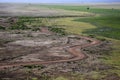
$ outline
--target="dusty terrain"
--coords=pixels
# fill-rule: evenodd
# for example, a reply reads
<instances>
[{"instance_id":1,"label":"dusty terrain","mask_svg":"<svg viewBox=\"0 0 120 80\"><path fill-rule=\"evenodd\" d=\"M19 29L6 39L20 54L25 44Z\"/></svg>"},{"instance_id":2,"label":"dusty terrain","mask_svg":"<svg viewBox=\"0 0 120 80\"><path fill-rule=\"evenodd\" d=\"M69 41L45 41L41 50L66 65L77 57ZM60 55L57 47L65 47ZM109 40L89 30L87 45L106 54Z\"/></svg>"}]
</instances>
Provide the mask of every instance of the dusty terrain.
<instances>
[{"instance_id":1,"label":"dusty terrain","mask_svg":"<svg viewBox=\"0 0 120 80\"><path fill-rule=\"evenodd\" d=\"M28 34L31 35L31 38L27 37L23 37L25 36L24 32L23 34L19 34L11 33L13 34L3 32L3 34L1 31L1 38L4 39L3 35L8 35L7 38L10 37L11 37L12 40L6 44L5 43L3 47L1 47L1 65L3 66L0 66L1 69L8 67L18 66L23 65L42 64L47 63L55 63L64 62L73 61L86 58L85 57L85 55L78 49L82 48L97 44L100 42L98 41L94 41L93 39L85 37L79 36L81 37L77 36L73 35L74 36L59 37L50 34L48 35L42 34L45 32L38 33L38 36L34 36L34 34ZM18 36L18 37L22 40L20 40L14 37ZM23 35L21 36L18 35ZM38 37L41 36L43 37ZM23 50L24 48L24 52ZM9 55L8 53L9 51ZM3 62L5 63L2 63Z\"/></svg>"}]
</instances>

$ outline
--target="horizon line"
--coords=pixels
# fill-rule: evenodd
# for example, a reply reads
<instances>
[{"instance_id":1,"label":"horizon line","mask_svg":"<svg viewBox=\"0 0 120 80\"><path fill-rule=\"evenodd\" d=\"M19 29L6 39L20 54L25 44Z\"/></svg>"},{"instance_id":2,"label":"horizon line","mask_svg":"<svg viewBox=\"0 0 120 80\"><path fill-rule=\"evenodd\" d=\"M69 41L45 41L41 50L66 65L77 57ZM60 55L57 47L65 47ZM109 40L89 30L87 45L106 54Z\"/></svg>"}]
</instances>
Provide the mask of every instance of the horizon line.
<instances>
[{"instance_id":1,"label":"horizon line","mask_svg":"<svg viewBox=\"0 0 120 80\"><path fill-rule=\"evenodd\" d=\"M99 4L103 3L107 4L106 3L108 4L111 3L109 4L114 3L119 4L120 2L50 2L52 3L48 2L0 2L1 3L25 3L38 4L43 4L43 3L47 4L51 3L49 4L64 4L62 3L67 4L75 3L76 4L77 3L78 4L82 3L83 4L89 3L94 4L95 3Z\"/></svg>"}]
</instances>

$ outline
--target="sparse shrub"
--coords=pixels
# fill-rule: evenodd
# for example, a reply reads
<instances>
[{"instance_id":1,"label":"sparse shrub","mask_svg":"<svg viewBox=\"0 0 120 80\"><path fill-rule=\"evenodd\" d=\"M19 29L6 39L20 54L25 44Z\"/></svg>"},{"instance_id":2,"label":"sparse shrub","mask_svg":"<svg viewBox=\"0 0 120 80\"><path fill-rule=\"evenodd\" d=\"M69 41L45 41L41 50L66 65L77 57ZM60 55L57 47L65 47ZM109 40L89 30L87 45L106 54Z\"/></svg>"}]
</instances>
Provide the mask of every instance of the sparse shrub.
<instances>
[{"instance_id":1,"label":"sparse shrub","mask_svg":"<svg viewBox=\"0 0 120 80\"><path fill-rule=\"evenodd\" d=\"M38 78L32 78L32 80L38 80Z\"/></svg>"},{"instance_id":2,"label":"sparse shrub","mask_svg":"<svg viewBox=\"0 0 120 80\"><path fill-rule=\"evenodd\" d=\"M89 37L94 38L95 38L95 35L91 34L90 33Z\"/></svg>"},{"instance_id":3,"label":"sparse shrub","mask_svg":"<svg viewBox=\"0 0 120 80\"><path fill-rule=\"evenodd\" d=\"M53 80L69 80L63 77L59 77Z\"/></svg>"},{"instance_id":4,"label":"sparse shrub","mask_svg":"<svg viewBox=\"0 0 120 80\"><path fill-rule=\"evenodd\" d=\"M5 30L5 27L0 26L0 30Z\"/></svg>"},{"instance_id":5,"label":"sparse shrub","mask_svg":"<svg viewBox=\"0 0 120 80\"><path fill-rule=\"evenodd\" d=\"M89 42L93 42L91 40L87 40Z\"/></svg>"},{"instance_id":6,"label":"sparse shrub","mask_svg":"<svg viewBox=\"0 0 120 80\"><path fill-rule=\"evenodd\" d=\"M28 65L24 66L25 68L32 69L34 67L31 65Z\"/></svg>"},{"instance_id":7,"label":"sparse shrub","mask_svg":"<svg viewBox=\"0 0 120 80\"><path fill-rule=\"evenodd\" d=\"M10 27L9 29L13 30L17 30L15 29L19 30L23 30L30 29L28 27L21 22L19 22L15 24Z\"/></svg>"},{"instance_id":8,"label":"sparse shrub","mask_svg":"<svg viewBox=\"0 0 120 80\"><path fill-rule=\"evenodd\" d=\"M89 8L91 7L87 7L87 10L91 9Z\"/></svg>"},{"instance_id":9,"label":"sparse shrub","mask_svg":"<svg viewBox=\"0 0 120 80\"><path fill-rule=\"evenodd\" d=\"M40 79L43 80L51 80L51 77L46 74L41 74L40 78L41 77Z\"/></svg>"},{"instance_id":10,"label":"sparse shrub","mask_svg":"<svg viewBox=\"0 0 120 80\"><path fill-rule=\"evenodd\" d=\"M27 34L27 37L34 37L30 34Z\"/></svg>"},{"instance_id":11,"label":"sparse shrub","mask_svg":"<svg viewBox=\"0 0 120 80\"><path fill-rule=\"evenodd\" d=\"M41 29L37 27L36 27L31 30L33 31L40 31Z\"/></svg>"},{"instance_id":12,"label":"sparse shrub","mask_svg":"<svg viewBox=\"0 0 120 80\"><path fill-rule=\"evenodd\" d=\"M49 27L49 30L53 32L58 33L60 35L66 35L65 30L66 29L55 27Z\"/></svg>"},{"instance_id":13,"label":"sparse shrub","mask_svg":"<svg viewBox=\"0 0 120 80\"><path fill-rule=\"evenodd\" d=\"M104 38L96 38L101 41L106 41L106 39Z\"/></svg>"},{"instance_id":14,"label":"sparse shrub","mask_svg":"<svg viewBox=\"0 0 120 80\"><path fill-rule=\"evenodd\" d=\"M32 69L36 68L43 69L45 67L42 65L28 65L24 66L25 68Z\"/></svg>"},{"instance_id":15,"label":"sparse shrub","mask_svg":"<svg viewBox=\"0 0 120 80\"><path fill-rule=\"evenodd\" d=\"M49 22L47 18L43 18L42 20L41 18L41 26L47 26L45 25L49 23L47 22Z\"/></svg>"}]
</instances>

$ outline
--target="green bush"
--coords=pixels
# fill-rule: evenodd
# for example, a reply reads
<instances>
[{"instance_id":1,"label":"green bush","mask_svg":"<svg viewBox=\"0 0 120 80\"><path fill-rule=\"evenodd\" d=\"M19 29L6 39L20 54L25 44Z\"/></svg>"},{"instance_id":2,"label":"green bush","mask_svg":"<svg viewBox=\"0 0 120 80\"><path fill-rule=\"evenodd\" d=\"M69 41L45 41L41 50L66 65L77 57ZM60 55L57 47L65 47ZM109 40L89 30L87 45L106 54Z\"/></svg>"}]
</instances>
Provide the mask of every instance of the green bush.
<instances>
[{"instance_id":1,"label":"green bush","mask_svg":"<svg viewBox=\"0 0 120 80\"><path fill-rule=\"evenodd\" d=\"M42 65L28 65L24 66L25 68L32 69L36 68L43 69L45 67Z\"/></svg>"},{"instance_id":2,"label":"green bush","mask_svg":"<svg viewBox=\"0 0 120 80\"><path fill-rule=\"evenodd\" d=\"M24 30L29 29L26 25L25 26L23 22L17 22L17 23L13 25L8 29L15 30L17 29L18 30Z\"/></svg>"},{"instance_id":3,"label":"green bush","mask_svg":"<svg viewBox=\"0 0 120 80\"><path fill-rule=\"evenodd\" d=\"M31 30L33 31L40 31L41 29L37 27L36 27Z\"/></svg>"},{"instance_id":4,"label":"green bush","mask_svg":"<svg viewBox=\"0 0 120 80\"><path fill-rule=\"evenodd\" d=\"M32 78L32 80L38 80L38 78Z\"/></svg>"},{"instance_id":5,"label":"green bush","mask_svg":"<svg viewBox=\"0 0 120 80\"><path fill-rule=\"evenodd\" d=\"M97 39L101 41L107 41L105 40L107 39L103 38L98 37Z\"/></svg>"},{"instance_id":6,"label":"green bush","mask_svg":"<svg viewBox=\"0 0 120 80\"><path fill-rule=\"evenodd\" d=\"M49 27L49 30L53 32L58 33L60 35L66 35L65 30L66 29L55 27Z\"/></svg>"},{"instance_id":7,"label":"green bush","mask_svg":"<svg viewBox=\"0 0 120 80\"><path fill-rule=\"evenodd\" d=\"M53 80L69 80L63 77L59 77Z\"/></svg>"},{"instance_id":8,"label":"green bush","mask_svg":"<svg viewBox=\"0 0 120 80\"><path fill-rule=\"evenodd\" d=\"M0 30L5 30L5 27L0 26Z\"/></svg>"},{"instance_id":9,"label":"green bush","mask_svg":"<svg viewBox=\"0 0 120 80\"><path fill-rule=\"evenodd\" d=\"M41 76L40 80L51 80L51 77L46 74L41 74L40 78Z\"/></svg>"}]
</instances>

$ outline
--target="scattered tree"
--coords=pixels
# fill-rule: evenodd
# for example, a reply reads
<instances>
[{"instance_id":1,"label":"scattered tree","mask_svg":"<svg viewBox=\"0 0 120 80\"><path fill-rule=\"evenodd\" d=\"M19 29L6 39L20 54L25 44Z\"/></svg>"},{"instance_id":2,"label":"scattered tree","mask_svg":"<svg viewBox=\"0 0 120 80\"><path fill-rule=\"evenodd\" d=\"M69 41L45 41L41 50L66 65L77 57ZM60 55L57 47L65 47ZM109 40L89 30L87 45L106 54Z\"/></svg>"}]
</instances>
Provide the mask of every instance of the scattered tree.
<instances>
[{"instance_id":1,"label":"scattered tree","mask_svg":"<svg viewBox=\"0 0 120 80\"><path fill-rule=\"evenodd\" d=\"M87 10L91 9L89 8L91 7L87 7Z\"/></svg>"}]
</instances>

